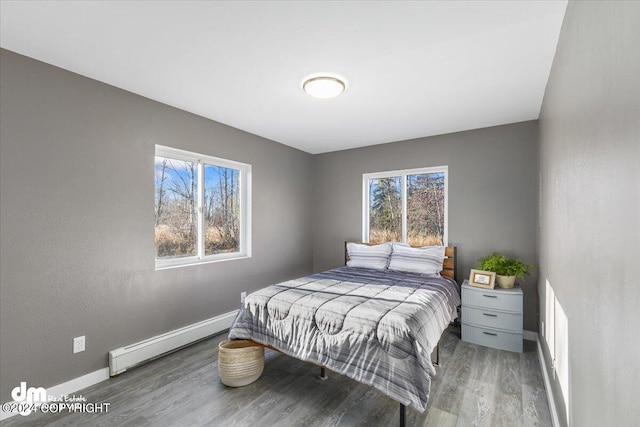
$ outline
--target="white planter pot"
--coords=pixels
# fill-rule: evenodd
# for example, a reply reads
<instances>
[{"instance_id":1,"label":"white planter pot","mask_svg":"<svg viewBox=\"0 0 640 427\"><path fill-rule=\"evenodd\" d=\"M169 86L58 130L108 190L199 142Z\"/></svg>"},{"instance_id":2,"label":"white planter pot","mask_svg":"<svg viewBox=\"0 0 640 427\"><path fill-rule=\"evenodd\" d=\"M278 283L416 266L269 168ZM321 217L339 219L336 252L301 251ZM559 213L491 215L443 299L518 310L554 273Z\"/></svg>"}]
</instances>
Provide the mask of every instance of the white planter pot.
<instances>
[{"instance_id":1,"label":"white planter pot","mask_svg":"<svg viewBox=\"0 0 640 427\"><path fill-rule=\"evenodd\" d=\"M508 276L496 275L496 282L500 288L509 289L513 288L514 286L516 277L514 276Z\"/></svg>"}]
</instances>

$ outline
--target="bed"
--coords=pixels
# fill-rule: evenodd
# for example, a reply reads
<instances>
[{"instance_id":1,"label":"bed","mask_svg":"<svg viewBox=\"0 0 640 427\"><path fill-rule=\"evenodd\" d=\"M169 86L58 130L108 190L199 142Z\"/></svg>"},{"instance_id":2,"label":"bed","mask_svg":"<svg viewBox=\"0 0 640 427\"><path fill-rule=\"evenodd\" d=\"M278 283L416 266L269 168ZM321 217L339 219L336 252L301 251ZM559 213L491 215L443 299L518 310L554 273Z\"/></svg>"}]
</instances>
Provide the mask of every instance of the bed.
<instances>
[{"instance_id":1,"label":"bed","mask_svg":"<svg viewBox=\"0 0 640 427\"><path fill-rule=\"evenodd\" d=\"M322 367L322 377L326 368L372 386L401 404L400 409L401 426L404 422L405 404L423 413L426 408L431 380L436 372L430 357L443 332L456 315L460 300L459 287L455 281L456 251L453 247L442 248L442 260L437 269L429 273L409 271L414 250L405 245L392 244L388 259L384 262L384 251L376 251L381 245L345 243L345 266L267 287L248 295L229 332L230 339L248 339L299 359ZM364 251L359 254L353 244ZM405 253L405 259L400 258L400 253Z\"/></svg>"}]
</instances>

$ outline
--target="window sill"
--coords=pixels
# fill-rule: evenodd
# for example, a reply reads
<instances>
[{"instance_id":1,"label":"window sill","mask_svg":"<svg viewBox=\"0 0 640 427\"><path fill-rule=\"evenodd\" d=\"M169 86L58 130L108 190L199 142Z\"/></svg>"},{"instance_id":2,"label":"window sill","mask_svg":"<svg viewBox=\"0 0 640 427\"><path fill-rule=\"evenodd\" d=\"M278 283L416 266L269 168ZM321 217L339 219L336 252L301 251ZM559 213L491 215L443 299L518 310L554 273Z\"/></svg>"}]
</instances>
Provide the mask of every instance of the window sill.
<instances>
[{"instance_id":1,"label":"window sill","mask_svg":"<svg viewBox=\"0 0 640 427\"><path fill-rule=\"evenodd\" d=\"M155 267L156 271L185 267L207 264L229 261L239 260L251 258L251 255L234 253L226 256L223 255L212 259L207 258L203 259L192 259L168 260L160 262L156 262Z\"/></svg>"}]
</instances>

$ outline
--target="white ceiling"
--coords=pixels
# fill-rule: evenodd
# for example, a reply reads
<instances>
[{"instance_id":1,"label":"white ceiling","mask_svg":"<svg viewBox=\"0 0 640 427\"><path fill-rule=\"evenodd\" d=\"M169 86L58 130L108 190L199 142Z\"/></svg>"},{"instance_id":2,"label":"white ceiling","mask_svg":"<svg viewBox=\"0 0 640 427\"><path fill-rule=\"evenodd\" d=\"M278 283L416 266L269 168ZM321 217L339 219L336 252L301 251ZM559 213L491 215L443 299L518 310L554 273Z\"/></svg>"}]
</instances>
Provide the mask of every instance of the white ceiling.
<instances>
[{"instance_id":1,"label":"white ceiling","mask_svg":"<svg viewBox=\"0 0 640 427\"><path fill-rule=\"evenodd\" d=\"M115 1L1 1L0 46L11 50L141 95L311 153L325 152L535 119L539 113L567 1L293 2ZM350 84L345 94L330 100L312 99L301 90L301 81L306 75L324 71L342 74Z\"/></svg>"}]
</instances>

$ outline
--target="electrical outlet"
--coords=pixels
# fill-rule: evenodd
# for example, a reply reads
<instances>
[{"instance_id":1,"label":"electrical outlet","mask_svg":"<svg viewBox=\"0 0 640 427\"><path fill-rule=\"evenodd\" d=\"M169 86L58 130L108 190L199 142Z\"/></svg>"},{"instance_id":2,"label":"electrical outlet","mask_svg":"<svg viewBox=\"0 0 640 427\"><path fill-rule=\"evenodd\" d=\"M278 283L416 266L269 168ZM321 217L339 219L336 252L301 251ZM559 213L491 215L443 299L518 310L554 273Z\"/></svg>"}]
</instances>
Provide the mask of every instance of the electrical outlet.
<instances>
[{"instance_id":1,"label":"electrical outlet","mask_svg":"<svg viewBox=\"0 0 640 427\"><path fill-rule=\"evenodd\" d=\"M73 354L85 351L85 336L81 336L73 339Z\"/></svg>"},{"instance_id":2,"label":"electrical outlet","mask_svg":"<svg viewBox=\"0 0 640 427\"><path fill-rule=\"evenodd\" d=\"M241 292L241 303L244 304L246 297L246 292Z\"/></svg>"}]
</instances>

